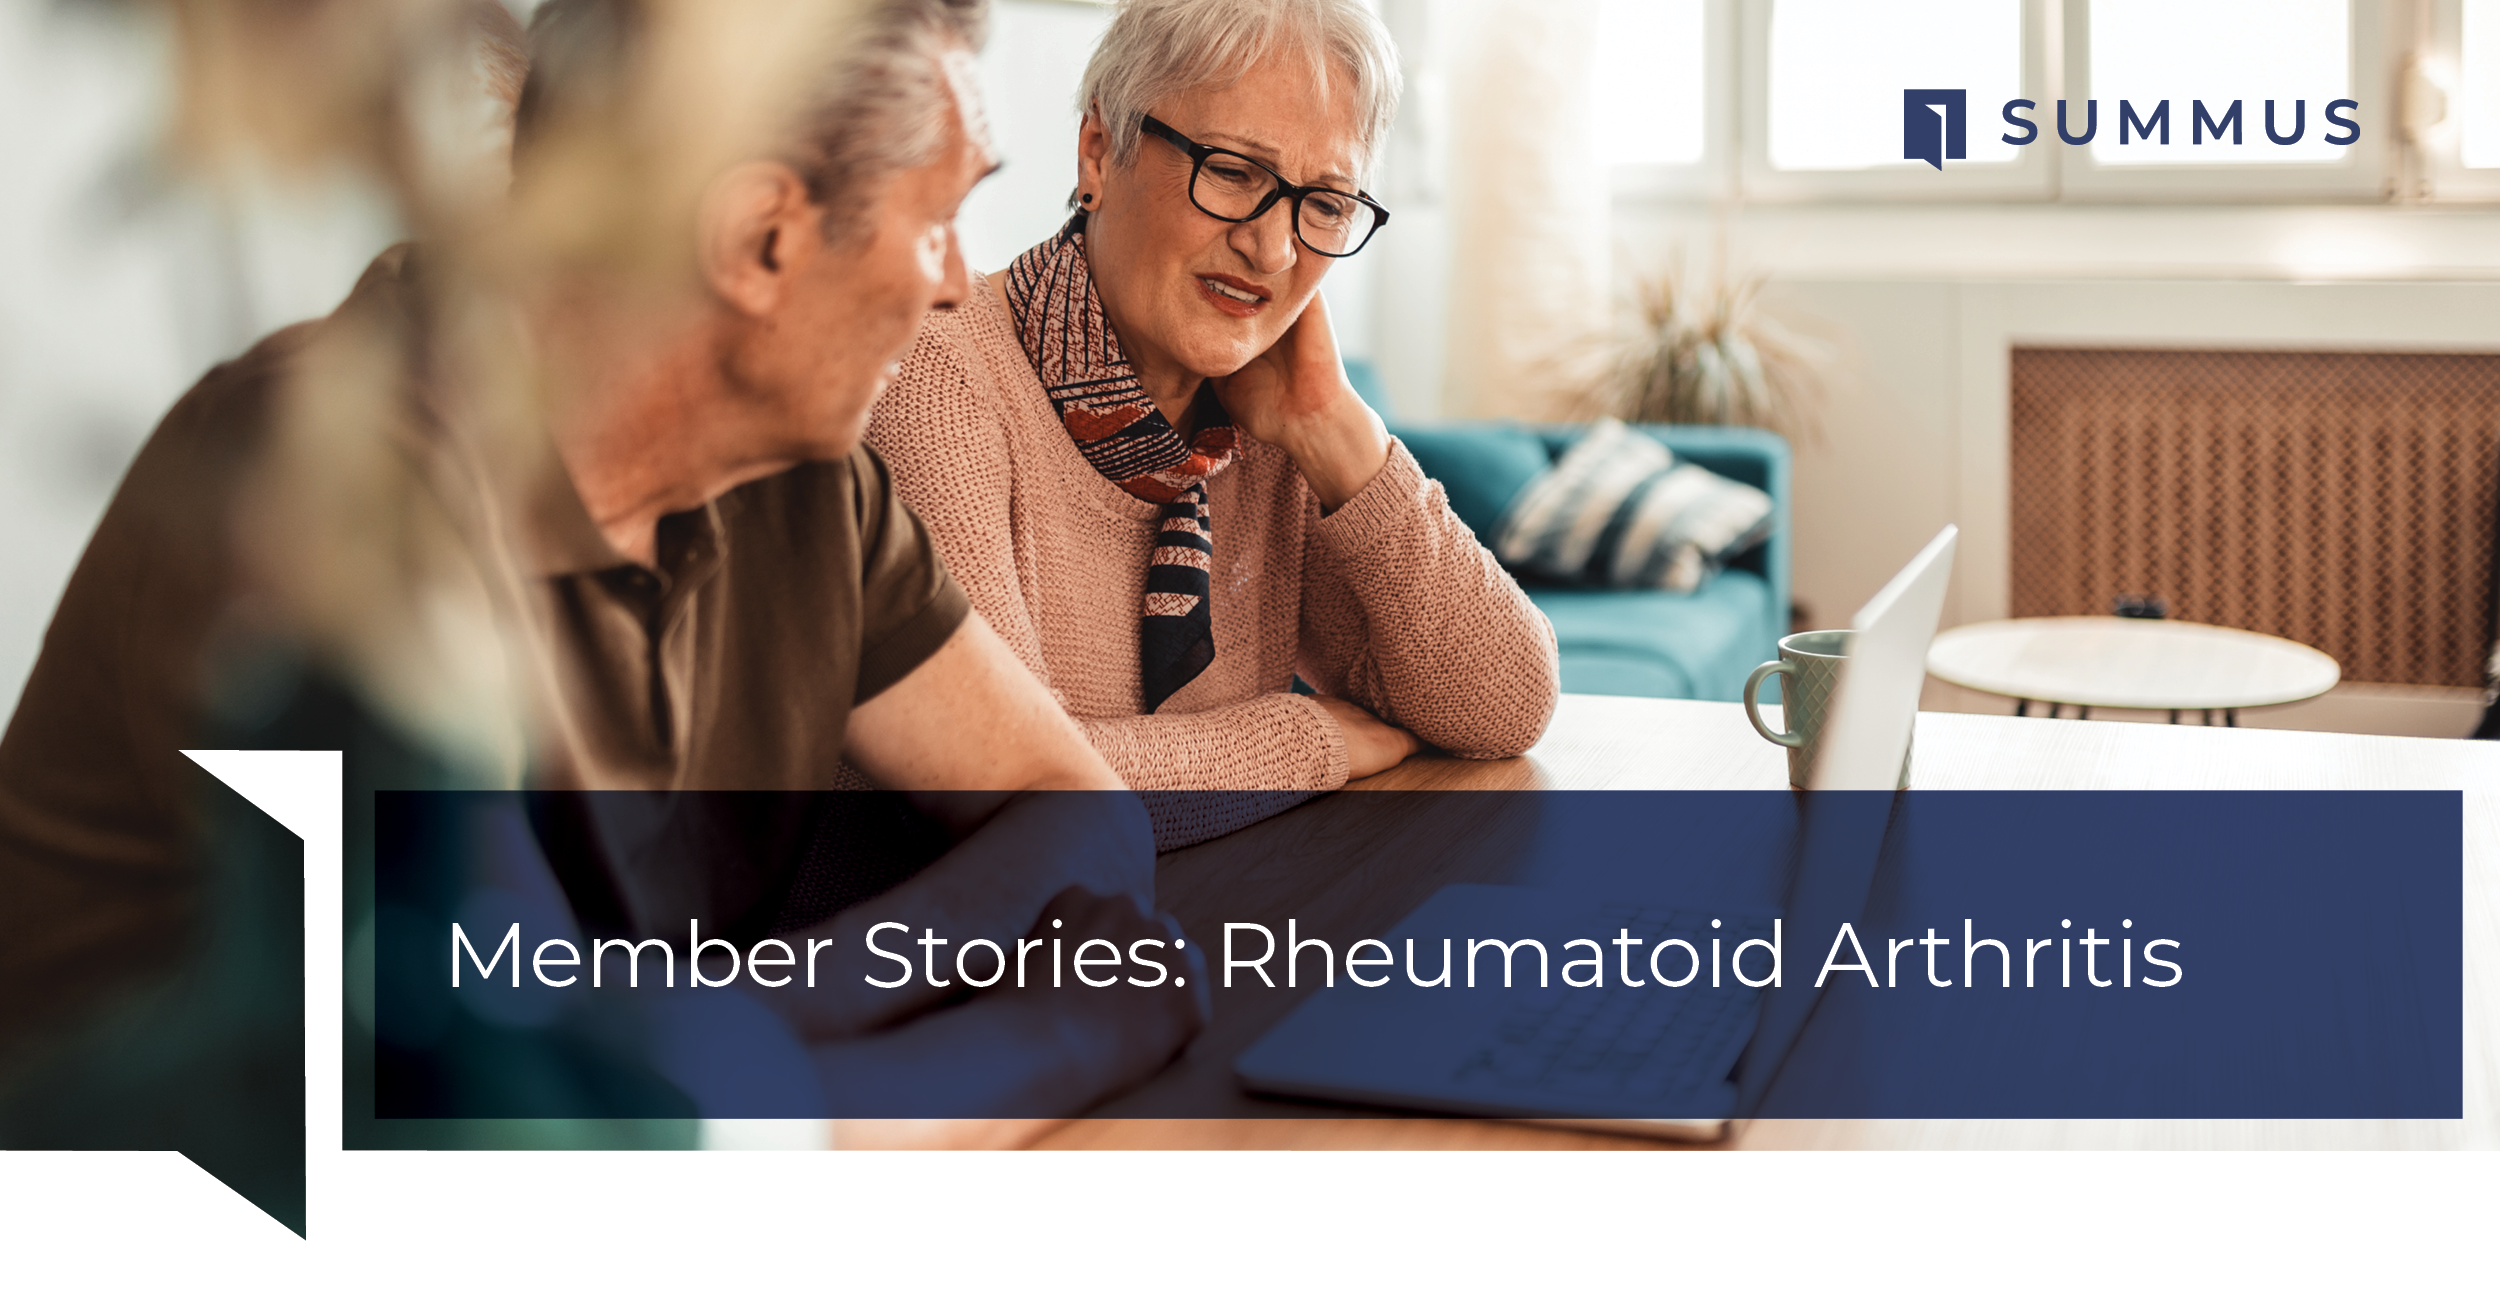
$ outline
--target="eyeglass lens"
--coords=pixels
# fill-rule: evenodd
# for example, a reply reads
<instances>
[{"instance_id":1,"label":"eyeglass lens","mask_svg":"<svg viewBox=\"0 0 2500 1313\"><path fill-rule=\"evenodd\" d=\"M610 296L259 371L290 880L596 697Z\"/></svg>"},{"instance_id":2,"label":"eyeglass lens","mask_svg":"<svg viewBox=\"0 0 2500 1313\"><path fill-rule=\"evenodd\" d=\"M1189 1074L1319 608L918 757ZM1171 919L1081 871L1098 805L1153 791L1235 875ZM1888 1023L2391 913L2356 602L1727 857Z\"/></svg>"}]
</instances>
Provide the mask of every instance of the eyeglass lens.
<instances>
[{"instance_id":1,"label":"eyeglass lens","mask_svg":"<svg viewBox=\"0 0 2500 1313\"><path fill-rule=\"evenodd\" d=\"M1212 151L1198 165L1192 185L1192 201L1216 218L1237 222L1249 220L1280 186L1275 175L1246 157L1223 151ZM1295 211L1296 232L1313 250L1337 255L1357 249L1367 241L1378 219L1374 211L1351 195L1324 190L1305 193Z\"/></svg>"}]
</instances>

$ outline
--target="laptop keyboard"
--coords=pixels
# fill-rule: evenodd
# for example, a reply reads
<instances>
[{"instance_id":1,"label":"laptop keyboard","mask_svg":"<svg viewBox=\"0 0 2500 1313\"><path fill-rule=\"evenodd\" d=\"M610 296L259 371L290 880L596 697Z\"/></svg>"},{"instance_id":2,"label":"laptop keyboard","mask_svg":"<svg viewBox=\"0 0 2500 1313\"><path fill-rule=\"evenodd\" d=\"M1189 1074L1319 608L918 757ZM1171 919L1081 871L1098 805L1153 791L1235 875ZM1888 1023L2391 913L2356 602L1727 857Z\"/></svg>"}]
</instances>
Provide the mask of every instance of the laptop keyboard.
<instances>
[{"instance_id":1,"label":"laptop keyboard","mask_svg":"<svg viewBox=\"0 0 2500 1313\"><path fill-rule=\"evenodd\" d=\"M1514 1094L1536 1093L1584 1099L1662 1100L1691 1094L1728 1077L1754 1025L1760 990L1737 983L1726 961L1741 941L1770 936L1770 921L1722 916L1720 929L1711 929L1711 914L1620 906L1603 909L1605 931L1587 934L1605 949L1605 985L1593 988L1560 985L1519 990L1520 1002L1503 1014L1477 1050L1461 1062L1454 1078L1462 1085ZM1699 949L1702 967L1691 984L1671 989L1646 976L1649 951L1663 939L1681 939ZM1632 968L1647 983L1637 989L1621 984L1621 950L1610 941L1624 929L1643 942L1632 950ZM1723 985L1710 987L1710 939L1721 940ZM1659 966L1677 976L1689 964L1680 950L1669 950ZM1749 971L1766 969L1760 949L1747 956Z\"/></svg>"}]
</instances>

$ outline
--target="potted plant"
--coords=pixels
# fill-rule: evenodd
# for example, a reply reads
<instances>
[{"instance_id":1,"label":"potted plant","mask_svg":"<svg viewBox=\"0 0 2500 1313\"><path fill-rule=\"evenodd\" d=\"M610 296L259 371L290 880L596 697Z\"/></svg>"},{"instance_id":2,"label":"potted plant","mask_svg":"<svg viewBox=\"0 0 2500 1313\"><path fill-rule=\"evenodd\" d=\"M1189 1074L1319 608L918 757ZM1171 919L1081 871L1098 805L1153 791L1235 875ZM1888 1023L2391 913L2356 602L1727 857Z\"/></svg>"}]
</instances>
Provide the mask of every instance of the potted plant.
<instances>
[{"instance_id":1,"label":"potted plant","mask_svg":"<svg viewBox=\"0 0 2500 1313\"><path fill-rule=\"evenodd\" d=\"M1581 365L1573 408L1586 417L1611 416L1629 422L1750 426L1766 429L1795 441L1819 441L1825 391L1821 372L1832 352L1828 343L1782 324L1759 304L1764 277L1731 278L1723 268L1702 276L1669 268L1637 279L1616 330Z\"/></svg>"}]
</instances>

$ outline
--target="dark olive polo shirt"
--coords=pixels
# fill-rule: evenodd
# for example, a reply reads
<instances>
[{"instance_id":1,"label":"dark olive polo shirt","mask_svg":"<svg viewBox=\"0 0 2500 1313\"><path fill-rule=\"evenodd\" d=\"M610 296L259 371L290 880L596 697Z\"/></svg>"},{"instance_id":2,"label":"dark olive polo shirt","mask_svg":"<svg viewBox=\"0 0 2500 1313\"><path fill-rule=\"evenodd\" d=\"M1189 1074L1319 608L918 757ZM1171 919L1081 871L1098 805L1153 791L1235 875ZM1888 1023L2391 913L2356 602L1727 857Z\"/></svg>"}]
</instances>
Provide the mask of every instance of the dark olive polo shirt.
<instances>
[{"instance_id":1,"label":"dark olive polo shirt","mask_svg":"<svg viewBox=\"0 0 2500 1313\"><path fill-rule=\"evenodd\" d=\"M541 753L539 781L560 788L815 790L836 785L849 710L901 679L945 642L967 615L968 600L941 565L923 525L895 498L883 461L864 447L842 462L809 464L739 487L705 506L660 519L653 568L626 561L597 531L566 483L534 496L523 545L571 717L566 751Z\"/></svg>"},{"instance_id":2,"label":"dark olive polo shirt","mask_svg":"<svg viewBox=\"0 0 2500 1313\"><path fill-rule=\"evenodd\" d=\"M776 923L821 811L808 792L839 786L849 709L900 680L948 639L968 612L968 599L944 570L920 521L894 498L882 461L864 447L844 462L812 464L745 485L700 508L661 519L652 568L623 559L594 528L568 483L558 481L532 499L523 546L568 717L540 744L531 784L548 789L602 791L538 810L541 839L559 850L555 865L578 916L592 932L683 935L692 920L742 941Z\"/></svg>"}]
</instances>

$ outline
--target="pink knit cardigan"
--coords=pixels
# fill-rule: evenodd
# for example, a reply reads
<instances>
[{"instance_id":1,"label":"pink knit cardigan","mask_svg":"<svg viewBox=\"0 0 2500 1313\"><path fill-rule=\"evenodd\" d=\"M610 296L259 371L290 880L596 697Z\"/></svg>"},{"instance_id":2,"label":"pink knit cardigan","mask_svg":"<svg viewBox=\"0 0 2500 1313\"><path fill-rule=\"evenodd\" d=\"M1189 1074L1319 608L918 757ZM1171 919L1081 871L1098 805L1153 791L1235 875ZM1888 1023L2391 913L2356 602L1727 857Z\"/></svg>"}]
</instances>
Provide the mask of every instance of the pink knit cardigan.
<instances>
[{"instance_id":1,"label":"pink knit cardigan","mask_svg":"<svg viewBox=\"0 0 2500 1313\"><path fill-rule=\"evenodd\" d=\"M1213 664L1151 714L1143 714L1138 635L1146 566L1160 511L1110 484L1078 454L1020 348L1007 307L984 278L960 309L931 317L871 421L869 441L890 465L898 493L926 522L945 561L1003 641L1054 693L1123 781L1136 790L1270 791L1270 799L1215 798L1151 807L1162 848L1212 837L1347 781L1347 748L1333 718L1308 698L1286 691L1292 677L1361 705L1448 753L1480 759L1517 755L1539 739L1558 699L1558 664L1552 627L1447 505L1445 494L1394 441L1386 465L1358 495L1326 517L1286 453L1253 437L1208 488L1214 537Z\"/></svg>"}]
</instances>

